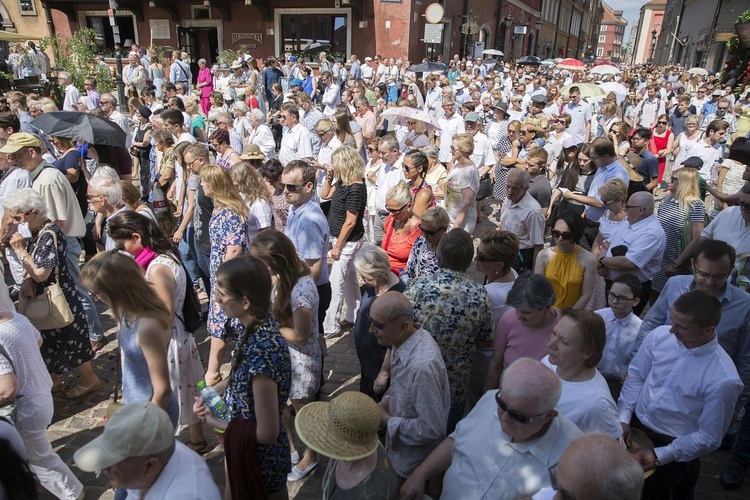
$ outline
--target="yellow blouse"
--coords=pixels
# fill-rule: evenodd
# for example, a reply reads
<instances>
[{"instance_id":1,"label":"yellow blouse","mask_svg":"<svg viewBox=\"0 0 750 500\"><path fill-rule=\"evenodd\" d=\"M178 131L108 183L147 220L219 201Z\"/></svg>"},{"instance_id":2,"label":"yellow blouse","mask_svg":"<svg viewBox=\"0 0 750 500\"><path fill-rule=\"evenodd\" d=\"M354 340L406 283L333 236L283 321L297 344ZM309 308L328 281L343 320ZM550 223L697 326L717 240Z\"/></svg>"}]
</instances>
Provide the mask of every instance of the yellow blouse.
<instances>
[{"instance_id":1,"label":"yellow blouse","mask_svg":"<svg viewBox=\"0 0 750 500\"><path fill-rule=\"evenodd\" d=\"M583 281L584 271L578 260L578 256L580 252L581 248L577 245L574 251L568 254L562 253L556 248L553 249L554 255L546 267L544 272L545 276L553 285L555 293L556 299L554 306L559 308L572 307L577 301L581 295Z\"/></svg>"}]
</instances>

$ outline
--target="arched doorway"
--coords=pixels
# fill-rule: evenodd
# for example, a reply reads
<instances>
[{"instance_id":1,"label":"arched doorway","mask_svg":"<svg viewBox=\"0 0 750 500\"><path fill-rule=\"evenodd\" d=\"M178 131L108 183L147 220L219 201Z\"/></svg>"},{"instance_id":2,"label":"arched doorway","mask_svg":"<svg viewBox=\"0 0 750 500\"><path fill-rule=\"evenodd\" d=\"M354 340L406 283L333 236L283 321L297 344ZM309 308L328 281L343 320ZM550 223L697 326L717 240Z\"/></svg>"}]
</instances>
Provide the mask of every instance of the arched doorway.
<instances>
[{"instance_id":1,"label":"arched doorway","mask_svg":"<svg viewBox=\"0 0 750 500\"><path fill-rule=\"evenodd\" d=\"M522 55L536 55L535 52L535 37L534 33L529 33L528 37L527 38L527 44L525 53Z\"/></svg>"},{"instance_id":2,"label":"arched doorway","mask_svg":"<svg viewBox=\"0 0 750 500\"><path fill-rule=\"evenodd\" d=\"M503 22L499 22L497 32L496 30L495 47L496 48L507 54L508 51L506 46L507 32L507 28Z\"/></svg>"}]
</instances>

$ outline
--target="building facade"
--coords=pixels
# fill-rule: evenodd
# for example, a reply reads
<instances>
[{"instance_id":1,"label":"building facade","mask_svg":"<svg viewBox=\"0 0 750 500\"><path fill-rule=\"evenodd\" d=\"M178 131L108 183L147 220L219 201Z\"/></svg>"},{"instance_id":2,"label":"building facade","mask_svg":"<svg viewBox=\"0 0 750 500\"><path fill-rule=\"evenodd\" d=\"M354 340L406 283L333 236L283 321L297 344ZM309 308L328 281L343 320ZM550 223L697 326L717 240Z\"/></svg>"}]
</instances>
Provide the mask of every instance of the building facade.
<instances>
[{"instance_id":1,"label":"building facade","mask_svg":"<svg viewBox=\"0 0 750 500\"><path fill-rule=\"evenodd\" d=\"M656 47L656 42L662 29L662 21L664 16L666 5L666 0L651 0L641 7L634 44L632 51L630 63L635 64L648 64L653 63L653 59ZM696 0L702 2L706 0Z\"/></svg>"},{"instance_id":2,"label":"building facade","mask_svg":"<svg viewBox=\"0 0 750 500\"><path fill-rule=\"evenodd\" d=\"M543 59L548 58L565 58L590 59L594 56L595 48L595 36L602 13L600 0L561 0L557 1L543 0L541 10L543 25L539 35L539 49L537 55Z\"/></svg>"},{"instance_id":3,"label":"building facade","mask_svg":"<svg viewBox=\"0 0 750 500\"><path fill-rule=\"evenodd\" d=\"M622 58L623 41L625 29L627 25L627 21L622 16L624 11L616 11L602 1L603 13L603 17L600 23L597 38L596 52L595 55L597 60L607 60L613 62L620 62Z\"/></svg>"}]
</instances>

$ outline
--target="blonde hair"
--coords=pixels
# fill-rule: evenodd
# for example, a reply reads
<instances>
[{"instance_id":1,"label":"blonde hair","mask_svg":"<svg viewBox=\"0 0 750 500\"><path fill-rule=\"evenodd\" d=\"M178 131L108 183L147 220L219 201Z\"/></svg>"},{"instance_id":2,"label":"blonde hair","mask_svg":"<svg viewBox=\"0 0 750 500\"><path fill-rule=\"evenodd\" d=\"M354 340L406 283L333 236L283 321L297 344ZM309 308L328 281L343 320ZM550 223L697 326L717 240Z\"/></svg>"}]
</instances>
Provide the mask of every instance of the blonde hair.
<instances>
[{"instance_id":1,"label":"blonde hair","mask_svg":"<svg viewBox=\"0 0 750 500\"><path fill-rule=\"evenodd\" d=\"M608 181L598 189L601 200L618 201L626 202L627 198L627 185L621 179L617 178Z\"/></svg>"},{"instance_id":2,"label":"blonde hair","mask_svg":"<svg viewBox=\"0 0 750 500\"><path fill-rule=\"evenodd\" d=\"M447 212L444 208L437 206L428 208L424 211L421 217L422 222L426 222L440 229L447 229L450 225L450 218Z\"/></svg>"},{"instance_id":3,"label":"blonde hair","mask_svg":"<svg viewBox=\"0 0 750 500\"><path fill-rule=\"evenodd\" d=\"M391 271L391 264L386 251L379 247L369 244L365 244L355 257L353 263L358 273L365 277L374 279L380 282L387 282Z\"/></svg>"},{"instance_id":4,"label":"blonde hair","mask_svg":"<svg viewBox=\"0 0 750 500\"><path fill-rule=\"evenodd\" d=\"M139 189L130 181L120 180L122 191L122 197L125 204L129 207L136 207L140 205L140 198L141 194Z\"/></svg>"},{"instance_id":5,"label":"blonde hair","mask_svg":"<svg viewBox=\"0 0 750 500\"><path fill-rule=\"evenodd\" d=\"M364 175L364 162L358 151L351 147L347 146L342 146L334 151L332 155L332 165L338 177L343 185L347 185L363 181Z\"/></svg>"},{"instance_id":6,"label":"blonde hair","mask_svg":"<svg viewBox=\"0 0 750 500\"><path fill-rule=\"evenodd\" d=\"M467 157L473 153L474 149L474 138L471 134L465 133L461 133L453 135L453 139L457 142L459 149L463 155Z\"/></svg>"},{"instance_id":7,"label":"blonde hair","mask_svg":"<svg viewBox=\"0 0 750 500\"><path fill-rule=\"evenodd\" d=\"M386 200L393 200L401 205L405 205L413 202L411 191L409 187L405 181L400 181L395 185L388 190L386 194Z\"/></svg>"},{"instance_id":8,"label":"blonde hair","mask_svg":"<svg viewBox=\"0 0 750 500\"><path fill-rule=\"evenodd\" d=\"M699 172L691 168L682 168L671 174L677 178L678 182L678 187L674 195L674 199L679 203L682 209L689 213L691 205L696 201L701 201L699 189Z\"/></svg>"},{"instance_id":9,"label":"blonde hair","mask_svg":"<svg viewBox=\"0 0 750 500\"><path fill-rule=\"evenodd\" d=\"M248 206L258 200L262 200L266 202L270 202L270 195L267 187L260 175L252 164L246 161L242 161L234 165L231 170L231 177L241 194L245 195Z\"/></svg>"},{"instance_id":10,"label":"blonde hair","mask_svg":"<svg viewBox=\"0 0 750 500\"><path fill-rule=\"evenodd\" d=\"M225 168L215 165L204 165L201 170L200 176L213 193L213 201L216 206L224 207L237 214L245 218L249 215L249 211L237 188L234 184L230 174Z\"/></svg>"}]
</instances>

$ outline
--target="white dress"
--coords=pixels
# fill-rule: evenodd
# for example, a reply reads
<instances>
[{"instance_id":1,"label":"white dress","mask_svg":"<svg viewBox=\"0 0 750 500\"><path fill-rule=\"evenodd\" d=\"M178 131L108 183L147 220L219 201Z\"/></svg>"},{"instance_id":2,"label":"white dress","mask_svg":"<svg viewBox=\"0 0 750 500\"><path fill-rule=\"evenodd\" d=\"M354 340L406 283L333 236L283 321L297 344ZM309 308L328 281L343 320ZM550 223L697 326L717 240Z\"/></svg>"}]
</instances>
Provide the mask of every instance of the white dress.
<instances>
[{"instance_id":1,"label":"white dress","mask_svg":"<svg viewBox=\"0 0 750 500\"><path fill-rule=\"evenodd\" d=\"M318 338L318 318L319 296L314 282L310 275L300 277L291 292L290 302L292 313L300 308L308 308L311 312L310 334L307 343L303 346L288 343L289 350L291 358L292 382L289 399L301 399L313 397L318 390L320 382L322 366L322 353Z\"/></svg>"},{"instance_id":2,"label":"white dress","mask_svg":"<svg viewBox=\"0 0 750 500\"><path fill-rule=\"evenodd\" d=\"M199 420L192 410L194 398L197 393L196 384L203 379L204 372L197 346L192 333L186 331L181 318L184 300L187 281L185 270L180 264L168 255L160 254L149 264L145 274L146 279L150 282L149 275L155 265L165 265L171 270L175 279L175 288L173 301L174 315L174 321L171 332L171 337L168 349L168 364L171 389L177 398L179 406L179 423L184 424L197 424Z\"/></svg>"},{"instance_id":3,"label":"white dress","mask_svg":"<svg viewBox=\"0 0 750 500\"><path fill-rule=\"evenodd\" d=\"M679 149L678 153L675 158L674 163L674 170L677 170L685 159L687 159L687 151L691 145L697 143L701 138L701 134L696 134L695 140L691 140L687 138L685 133L681 133L679 141Z\"/></svg>"}]
</instances>

